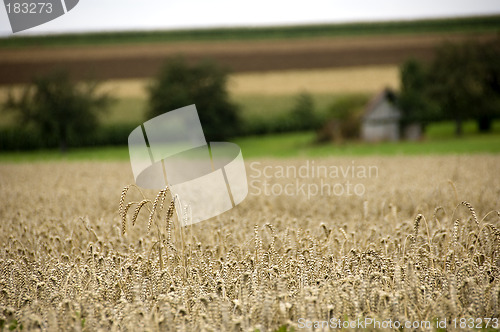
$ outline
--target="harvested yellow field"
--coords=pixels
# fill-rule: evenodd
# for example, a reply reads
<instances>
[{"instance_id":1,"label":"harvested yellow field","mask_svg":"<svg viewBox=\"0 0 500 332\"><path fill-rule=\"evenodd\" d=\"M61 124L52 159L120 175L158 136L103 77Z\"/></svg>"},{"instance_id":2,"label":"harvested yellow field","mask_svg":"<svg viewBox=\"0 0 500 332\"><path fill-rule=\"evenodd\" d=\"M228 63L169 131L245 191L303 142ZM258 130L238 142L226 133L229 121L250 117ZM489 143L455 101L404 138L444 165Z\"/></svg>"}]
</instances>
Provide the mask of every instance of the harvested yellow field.
<instances>
[{"instance_id":1,"label":"harvested yellow field","mask_svg":"<svg viewBox=\"0 0 500 332\"><path fill-rule=\"evenodd\" d=\"M129 163L84 162L17 164L1 164L0 211L0 323L7 328L29 330L120 331L273 331L283 326L288 330L318 326L325 330L337 323L352 329L398 329L396 322L406 330L433 330L446 319L449 330L467 330L472 318L477 326L498 327L500 284L500 197L499 156L477 155L471 156L366 157L317 159L247 160L247 175L250 187L246 200L237 207L213 219L183 228L178 227L176 217L165 218L171 197L166 198L164 207L152 216L151 232L147 232L151 203L147 201L139 211L135 204L129 205L123 234L118 202L123 197L122 208L145 198L133 187L123 196L122 188L133 181ZM154 201L156 192L146 191L144 197ZM139 215L133 226L133 214Z\"/></svg>"},{"instance_id":2,"label":"harvested yellow field","mask_svg":"<svg viewBox=\"0 0 500 332\"><path fill-rule=\"evenodd\" d=\"M399 71L397 66L369 66L365 67L361 67L308 70L275 71L254 73L245 73L232 75L229 82L230 93L235 95L248 94L275 95L278 94L294 94L306 91L310 93L329 93L333 94L354 93L376 93L387 87L395 89L399 88Z\"/></svg>"}]
</instances>

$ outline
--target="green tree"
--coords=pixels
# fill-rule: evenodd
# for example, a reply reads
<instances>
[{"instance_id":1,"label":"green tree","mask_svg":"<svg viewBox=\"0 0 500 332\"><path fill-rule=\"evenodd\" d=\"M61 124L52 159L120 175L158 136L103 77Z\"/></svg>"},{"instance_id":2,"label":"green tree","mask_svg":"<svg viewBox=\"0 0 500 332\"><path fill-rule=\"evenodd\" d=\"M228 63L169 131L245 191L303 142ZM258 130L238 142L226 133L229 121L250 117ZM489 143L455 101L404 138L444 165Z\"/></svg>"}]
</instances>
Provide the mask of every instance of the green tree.
<instances>
[{"instance_id":1,"label":"green tree","mask_svg":"<svg viewBox=\"0 0 500 332\"><path fill-rule=\"evenodd\" d=\"M402 121L403 126L413 123L418 123L425 124L425 123L441 119L442 115L440 114L438 106L429 98L429 74L427 68L420 62L411 58L403 64L400 70L401 88L400 93L396 99L397 106L401 109L403 114Z\"/></svg>"},{"instance_id":2,"label":"green tree","mask_svg":"<svg viewBox=\"0 0 500 332\"><path fill-rule=\"evenodd\" d=\"M10 92L4 105L4 109L15 112L17 117L18 123L24 126L33 126L46 141L58 141L62 153L68 149L68 142L71 137L84 137L91 134L97 128L99 121L99 113L106 110L112 100L109 95L97 93L97 82L90 82L78 83L71 81L66 71L57 71L42 77L35 78L31 85L27 86L17 98Z\"/></svg>"},{"instance_id":3,"label":"green tree","mask_svg":"<svg viewBox=\"0 0 500 332\"><path fill-rule=\"evenodd\" d=\"M482 132L487 132L491 130L493 120L500 117L500 38L497 39L480 48L479 53L479 60L482 65L482 79L484 90L482 93L482 97L477 118L479 130Z\"/></svg>"},{"instance_id":4,"label":"green tree","mask_svg":"<svg viewBox=\"0 0 500 332\"><path fill-rule=\"evenodd\" d=\"M458 43L447 43L438 48L436 56L430 67L429 76L430 87L429 92L431 97L440 107L448 118L454 119L456 126L456 134L461 135L463 131L462 126L464 120L473 119L477 121L481 132L490 131L492 120L500 116L500 90L499 86L500 72L498 61L500 57L500 49L497 42L485 43L472 42Z\"/></svg>"},{"instance_id":5,"label":"green tree","mask_svg":"<svg viewBox=\"0 0 500 332\"><path fill-rule=\"evenodd\" d=\"M316 129L319 123L319 120L315 110L314 100L310 94L306 92L302 92L296 97L295 102L289 114L289 124L290 130L295 131Z\"/></svg>"},{"instance_id":6,"label":"green tree","mask_svg":"<svg viewBox=\"0 0 500 332\"><path fill-rule=\"evenodd\" d=\"M172 110L192 104L196 105L207 141L224 140L239 133L240 127L240 120L237 106L230 101L226 86L227 80L227 71L210 61L205 61L195 65L190 65L181 57L168 59L153 84L149 88L149 108L146 117L151 118Z\"/></svg>"}]
</instances>

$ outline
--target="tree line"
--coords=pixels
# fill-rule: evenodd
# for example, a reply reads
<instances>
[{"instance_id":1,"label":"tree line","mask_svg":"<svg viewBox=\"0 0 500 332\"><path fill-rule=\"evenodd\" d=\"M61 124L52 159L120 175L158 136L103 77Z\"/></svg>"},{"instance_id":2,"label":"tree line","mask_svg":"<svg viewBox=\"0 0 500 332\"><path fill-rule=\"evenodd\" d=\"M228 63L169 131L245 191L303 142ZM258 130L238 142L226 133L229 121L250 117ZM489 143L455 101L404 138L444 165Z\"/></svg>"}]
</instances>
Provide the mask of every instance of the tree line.
<instances>
[{"instance_id":1,"label":"tree line","mask_svg":"<svg viewBox=\"0 0 500 332\"><path fill-rule=\"evenodd\" d=\"M459 136L463 134L463 124L467 119L476 121L480 132L489 132L495 119L500 118L500 38L488 42L469 41L458 43L448 42L437 48L435 57L431 62L426 63L413 59L408 60L401 68L401 90L397 100L397 104L403 112L403 121L410 123L419 122L424 124L437 121L450 120L455 121L455 133Z\"/></svg>"},{"instance_id":2,"label":"tree line","mask_svg":"<svg viewBox=\"0 0 500 332\"><path fill-rule=\"evenodd\" d=\"M395 101L403 113L403 124L416 122L424 124L437 121L452 120L456 123L456 135L462 135L463 122L471 119L477 121L479 130L485 132L491 131L492 122L500 116L500 39L486 42L471 41L459 43L445 43L437 49L435 58L428 64L411 58L400 68L401 90ZM25 133L35 133L41 140L57 143L63 152L75 141L93 142L93 134L98 129L101 114L107 111L114 100L111 95L101 92L97 82L73 82L66 71L58 71L42 77L38 77L17 96L10 92L3 106L3 111L13 112ZM196 104L207 141L226 140L231 137L249 134L240 114L238 105L231 101L227 89L228 70L209 60L190 65L181 56L168 59L148 89L149 102L144 120L190 104ZM317 118L311 96L306 94L298 97L294 108L287 115L287 119L279 119L279 125L258 124L252 129L255 133L281 131L318 129L322 120ZM104 142L115 142L112 137L105 137ZM115 141L120 144L121 139Z\"/></svg>"}]
</instances>

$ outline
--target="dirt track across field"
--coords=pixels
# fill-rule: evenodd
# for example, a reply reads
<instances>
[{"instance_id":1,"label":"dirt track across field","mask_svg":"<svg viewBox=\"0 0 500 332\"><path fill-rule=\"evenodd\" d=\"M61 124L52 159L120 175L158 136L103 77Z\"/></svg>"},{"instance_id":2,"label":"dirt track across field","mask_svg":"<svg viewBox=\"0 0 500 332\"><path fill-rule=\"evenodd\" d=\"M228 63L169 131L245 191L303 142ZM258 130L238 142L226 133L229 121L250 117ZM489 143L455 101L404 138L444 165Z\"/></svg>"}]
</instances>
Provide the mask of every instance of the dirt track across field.
<instances>
[{"instance_id":1,"label":"dirt track across field","mask_svg":"<svg viewBox=\"0 0 500 332\"><path fill-rule=\"evenodd\" d=\"M433 34L427 35L364 37L355 37L253 41L209 42L180 42L164 44L135 44L119 45L8 49L0 49L0 84L27 83L34 76L59 68L68 68L74 78L117 79L150 77L155 75L167 57L182 54L190 61L194 62L206 58L211 58L236 72L244 72L297 69L316 69L354 66L387 65L399 64L410 57L427 60L432 58L435 47L444 41L456 41L471 38L487 40L494 35Z\"/></svg>"}]
</instances>

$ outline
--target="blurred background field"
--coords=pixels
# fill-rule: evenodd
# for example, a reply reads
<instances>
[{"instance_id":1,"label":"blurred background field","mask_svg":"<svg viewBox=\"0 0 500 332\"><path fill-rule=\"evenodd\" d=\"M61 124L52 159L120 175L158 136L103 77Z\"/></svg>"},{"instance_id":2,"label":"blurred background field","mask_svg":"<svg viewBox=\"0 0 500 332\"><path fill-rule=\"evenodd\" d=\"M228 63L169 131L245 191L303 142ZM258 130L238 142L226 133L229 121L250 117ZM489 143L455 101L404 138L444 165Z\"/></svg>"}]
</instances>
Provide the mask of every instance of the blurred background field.
<instances>
[{"instance_id":1,"label":"blurred background field","mask_svg":"<svg viewBox=\"0 0 500 332\"><path fill-rule=\"evenodd\" d=\"M362 67L338 68L319 70L299 70L273 71L246 73L235 73L229 76L228 89L231 97L241 108L241 113L244 118L285 112L293 106L294 98L298 93L307 92L311 94L319 111L323 112L338 96L351 95L363 95L369 97L387 86L398 87L398 66L364 66ZM102 118L104 124L127 123L137 123L144 119L144 113L147 107L147 87L151 80L147 79L125 79L103 81L101 89L110 92L117 100ZM19 95L24 85L17 84L10 86L0 86L0 100L5 100L9 91ZM13 124L13 118L12 114L4 114L0 120L0 126Z\"/></svg>"},{"instance_id":2,"label":"blurred background field","mask_svg":"<svg viewBox=\"0 0 500 332\"><path fill-rule=\"evenodd\" d=\"M147 119L149 97L147 87L151 85L166 58L180 54L191 65L208 58L228 69L227 90L229 98L237 107L242 123L233 140L245 145L249 156L274 156L355 154L370 153L444 153L497 152L496 146L499 141L498 120L494 120L490 134L480 134L476 122L464 119L464 137L455 140L452 120L443 120L426 125L424 135L420 142L382 142L375 144L362 142L359 138L343 140L340 144L317 144L315 131L333 115L331 110L349 106L346 112L361 114L375 95L388 88L397 92L401 90L401 65L410 58L428 63L434 59L437 48L445 42L459 43L466 41L490 42L495 39L500 28L500 16L479 17L390 22L251 28L185 30L171 31L94 33L73 35L25 36L0 39L0 103L5 103L9 92L18 97L31 79L58 69L66 70L73 80L94 79L100 82L99 90L108 93L114 99L107 112L99 115L100 127L86 139L77 135L68 143L75 148L87 148L99 155L110 146L121 146L118 150L123 150L129 132ZM0 119L0 144L2 159L13 160L16 151L55 147L53 143L40 147L41 138L30 129L17 127L14 113L2 112ZM307 95L311 103L311 115L319 124L312 124L301 127L299 122L290 121L292 110L299 101L301 95ZM109 157L123 158L121 153L108 153Z\"/></svg>"}]
</instances>

